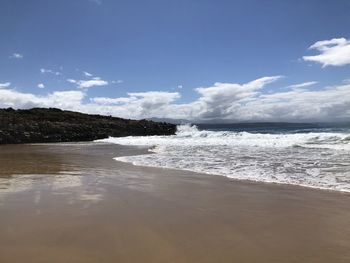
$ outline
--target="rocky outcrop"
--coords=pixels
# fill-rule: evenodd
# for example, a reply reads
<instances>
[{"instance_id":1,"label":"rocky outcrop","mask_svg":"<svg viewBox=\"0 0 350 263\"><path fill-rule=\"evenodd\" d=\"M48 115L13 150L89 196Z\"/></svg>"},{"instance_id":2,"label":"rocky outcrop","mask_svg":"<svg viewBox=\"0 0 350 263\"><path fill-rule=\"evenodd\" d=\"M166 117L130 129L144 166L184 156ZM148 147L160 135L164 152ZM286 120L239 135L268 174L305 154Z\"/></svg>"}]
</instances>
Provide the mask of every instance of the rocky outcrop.
<instances>
[{"instance_id":1,"label":"rocky outcrop","mask_svg":"<svg viewBox=\"0 0 350 263\"><path fill-rule=\"evenodd\" d=\"M143 120L132 120L119 118L108 116L92 115L68 111L52 108L35 108L27 110L15 110L10 108L8 109L0 109L0 144L36 143L82 141L88 141L105 138L111 136L115 137L128 136L166 135L171 135L175 133L176 129L176 125Z\"/></svg>"}]
</instances>

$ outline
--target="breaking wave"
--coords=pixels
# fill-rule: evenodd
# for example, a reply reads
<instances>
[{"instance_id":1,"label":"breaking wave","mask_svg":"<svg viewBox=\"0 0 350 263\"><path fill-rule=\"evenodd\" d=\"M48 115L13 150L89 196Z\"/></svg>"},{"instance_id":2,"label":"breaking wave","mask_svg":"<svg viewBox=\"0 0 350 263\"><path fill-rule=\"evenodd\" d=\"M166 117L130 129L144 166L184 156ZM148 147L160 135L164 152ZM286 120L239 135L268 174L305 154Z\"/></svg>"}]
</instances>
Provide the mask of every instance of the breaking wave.
<instances>
[{"instance_id":1,"label":"breaking wave","mask_svg":"<svg viewBox=\"0 0 350 263\"><path fill-rule=\"evenodd\" d=\"M346 132L330 132L266 133L258 133L227 131L219 131L199 130L196 126L182 125L178 127L176 135L170 136L155 136L108 138L101 141L125 145L148 146L152 154L115 158L119 161L128 162L137 165L172 168L225 176L236 179L278 183L299 185L303 186L350 192L350 134Z\"/></svg>"}]
</instances>

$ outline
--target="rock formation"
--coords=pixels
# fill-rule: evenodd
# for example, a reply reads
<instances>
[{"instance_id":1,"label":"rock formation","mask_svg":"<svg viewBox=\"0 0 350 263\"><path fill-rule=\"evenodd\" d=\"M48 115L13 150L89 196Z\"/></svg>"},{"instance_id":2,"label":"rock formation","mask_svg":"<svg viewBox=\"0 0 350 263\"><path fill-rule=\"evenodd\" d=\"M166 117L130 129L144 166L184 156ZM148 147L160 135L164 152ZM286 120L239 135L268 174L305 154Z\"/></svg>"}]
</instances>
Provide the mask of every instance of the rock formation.
<instances>
[{"instance_id":1,"label":"rock formation","mask_svg":"<svg viewBox=\"0 0 350 263\"><path fill-rule=\"evenodd\" d=\"M36 143L57 142L88 141L105 138L111 136L115 137L128 136L166 135L171 135L175 133L176 129L176 125L161 122L161 123L145 120L132 120L119 118L108 116L92 115L52 108L35 108L27 110L16 110L10 108L6 109L0 109L0 144Z\"/></svg>"}]
</instances>

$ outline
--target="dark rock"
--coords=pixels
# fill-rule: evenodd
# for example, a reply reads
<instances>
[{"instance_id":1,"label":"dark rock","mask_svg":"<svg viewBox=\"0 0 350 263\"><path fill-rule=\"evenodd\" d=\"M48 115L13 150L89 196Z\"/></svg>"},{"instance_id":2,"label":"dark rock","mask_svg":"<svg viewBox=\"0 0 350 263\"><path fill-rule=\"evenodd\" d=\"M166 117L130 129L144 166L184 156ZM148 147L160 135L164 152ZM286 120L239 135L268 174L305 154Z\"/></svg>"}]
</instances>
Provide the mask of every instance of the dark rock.
<instances>
[{"instance_id":1,"label":"dark rock","mask_svg":"<svg viewBox=\"0 0 350 263\"><path fill-rule=\"evenodd\" d=\"M133 136L164 135L171 135L175 133L176 129L176 125L170 124L163 122L156 122L145 120L131 120L108 116L92 115L68 111L52 108L35 108L27 110L16 110L10 108L6 109L0 109L0 144L36 143L51 142L88 141L110 137Z\"/></svg>"}]
</instances>

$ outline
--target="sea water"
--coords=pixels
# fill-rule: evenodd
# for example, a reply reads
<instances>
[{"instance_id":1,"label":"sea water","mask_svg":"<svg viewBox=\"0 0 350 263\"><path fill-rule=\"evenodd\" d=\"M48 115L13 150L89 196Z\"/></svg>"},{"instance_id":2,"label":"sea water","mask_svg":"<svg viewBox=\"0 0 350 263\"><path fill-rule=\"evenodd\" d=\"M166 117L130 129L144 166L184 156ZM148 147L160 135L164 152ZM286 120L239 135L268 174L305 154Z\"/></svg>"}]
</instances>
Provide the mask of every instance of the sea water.
<instances>
[{"instance_id":1,"label":"sea water","mask_svg":"<svg viewBox=\"0 0 350 263\"><path fill-rule=\"evenodd\" d=\"M109 138L101 141L124 145L145 146L149 147L150 154L114 158L118 161L128 162L136 165L190 170L191 171L224 176L235 179L297 185L325 189L350 192L350 127L342 125L300 124L251 124L216 125L178 125L176 134L172 136L152 136Z\"/></svg>"}]
</instances>

